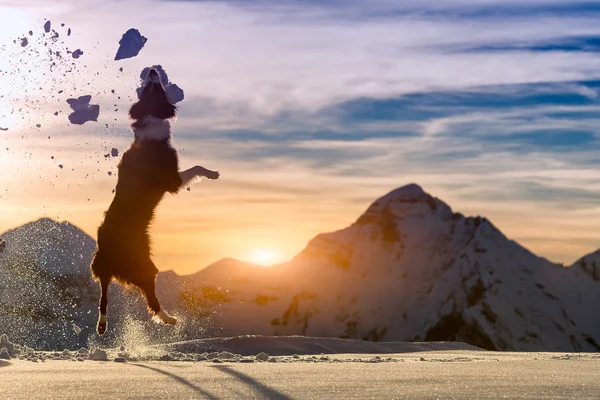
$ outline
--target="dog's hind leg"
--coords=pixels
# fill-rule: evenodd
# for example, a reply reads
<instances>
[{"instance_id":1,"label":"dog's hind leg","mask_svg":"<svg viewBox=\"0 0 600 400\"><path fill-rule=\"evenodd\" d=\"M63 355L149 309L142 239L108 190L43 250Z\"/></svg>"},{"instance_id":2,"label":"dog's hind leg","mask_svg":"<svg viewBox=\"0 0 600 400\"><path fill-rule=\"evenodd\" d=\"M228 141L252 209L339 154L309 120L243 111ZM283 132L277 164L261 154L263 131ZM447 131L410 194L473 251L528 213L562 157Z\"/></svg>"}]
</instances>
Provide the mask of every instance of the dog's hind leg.
<instances>
[{"instance_id":1,"label":"dog's hind leg","mask_svg":"<svg viewBox=\"0 0 600 400\"><path fill-rule=\"evenodd\" d=\"M176 324L176 319L172 317L167 314L162 310L159 302L156 296L155 289L155 280L151 279L143 282L139 286L144 293L147 300L148 306L150 310L154 313L153 320L156 322L162 322L169 325L173 325Z\"/></svg>"},{"instance_id":2,"label":"dog's hind leg","mask_svg":"<svg viewBox=\"0 0 600 400\"><path fill-rule=\"evenodd\" d=\"M99 317L97 325L97 334L102 335L107 331L107 316L108 294L108 288L112 278L101 278L100 282L101 288L101 294L99 310Z\"/></svg>"}]
</instances>

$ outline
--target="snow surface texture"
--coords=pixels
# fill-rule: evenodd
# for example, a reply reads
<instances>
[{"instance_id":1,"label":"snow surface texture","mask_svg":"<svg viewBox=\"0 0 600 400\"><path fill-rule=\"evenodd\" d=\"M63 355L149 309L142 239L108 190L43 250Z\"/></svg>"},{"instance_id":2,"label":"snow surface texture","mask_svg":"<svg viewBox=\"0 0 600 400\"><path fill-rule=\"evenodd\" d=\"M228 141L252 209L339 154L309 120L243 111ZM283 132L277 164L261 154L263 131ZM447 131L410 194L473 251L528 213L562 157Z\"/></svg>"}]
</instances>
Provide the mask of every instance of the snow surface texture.
<instances>
[{"instance_id":1,"label":"snow surface texture","mask_svg":"<svg viewBox=\"0 0 600 400\"><path fill-rule=\"evenodd\" d=\"M44 219L5 233L6 249L0 255L0 333L7 333L20 343L47 349L95 345L151 344L197 339L206 336L235 336L244 334L309 336L362 339L373 341L462 341L486 349L529 351L599 351L600 321L597 317L597 306L600 302L599 252L588 255L567 269L536 256L506 237L485 218L463 216L416 185L410 185L394 191L375 201L357 221L345 229L317 236L292 261L267 268L226 258L193 275L180 276L171 271L159 273L157 280L157 294L166 311L178 319L176 327L152 325L143 299L133 293L124 293L119 285L111 285L110 331L108 336L99 339L93 334L98 298L97 284L91 281L89 266L95 246L92 239L72 225ZM72 323L82 328L81 334L74 335ZM56 337L49 337L47 331L56 332Z\"/></svg>"},{"instance_id":2,"label":"snow surface texture","mask_svg":"<svg viewBox=\"0 0 600 400\"><path fill-rule=\"evenodd\" d=\"M185 353L157 348L148 356L134 356L129 348L64 350L59 352L39 352L25 346L13 345L9 355L8 348L0 349L0 385L4 397L12 399L44 399L48 397L70 399L88 398L90 393L100 393L110 399L147 398L169 399L178 398L241 398L297 399L332 398L422 398L475 399L490 398L549 399L596 398L600 388L600 355L587 353L503 353L461 349L458 343L451 351L443 347L448 343L431 344L430 348L418 348L418 344L404 344L406 352L390 354L304 354L303 343L297 342L298 354L277 356L264 352L246 356L226 351L212 351L200 353ZM317 338L304 338L326 348L330 345ZM290 342L295 338L268 338L277 348L277 342L283 340ZM253 338L239 338L250 344Z\"/></svg>"},{"instance_id":3,"label":"snow surface texture","mask_svg":"<svg viewBox=\"0 0 600 400\"><path fill-rule=\"evenodd\" d=\"M123 59L130 58L137 56L147 41L146 37L142 36L138 30L134 28L130 29L124 34L119 42L119 48L115 57L115 61Z\"/></svg>"},{"instance_id":4,"label":"snow surface texture","mask_svg":"<svg viewBox=\"0 0 600 400\"><path fill-rule=\"evenodd\" d=\"M137 90L137 95L139 100L143 89L147 83L149 77L149 73L151 69L155 69L158 73L162 84L165 90L168 99L171 104L175 104L184 100L184 91L175 84L171 83L166 72L161 65L156 65L144 68L140 74L140 78L142 82L141 86Z\"/></svg>"},{"instance_id":5,"label":"snow surface texture","mask_svg":"<svg viewBox=\"0 0 600 400\"><path fill-rule=\"evenodd\" d=\"M69 116L69 121L74 124L81 125L86 122L93 121L97 121L99 114L100 109L99 105L90 104L91 99L91 95L85 95L78 98L70 98L65 101L69 104L73 111Z\"/></svg>"},{"instance_id":6,"label":"snow surface texture","mask_svg":"<svg viewBox=\"0 0 600 400\"><path fill-rule=\"evenodd\" d=\"M89 348L82 347L78 350L42 351L26 346L12 343L6 334L0 337L0 349L5 350L5 359L40 360L81 360L86 359L97 361L111 360L117 357L127 361L200 361L227 360L232 362L267 361L274 362L297 361L330 361L329 354L356 354L352 361L387 361L381 357L362 357L363 354L394 354L432 351L469 351L478 352L482 350L464 343L452 342L420 343L388 342L376 343L347 339L299 337L278 337L248 336L228 338L216 338L181 342L165 345L154 345L140 346L136 344L103 349L93 346Z\"/></svg>"}]
</instances>

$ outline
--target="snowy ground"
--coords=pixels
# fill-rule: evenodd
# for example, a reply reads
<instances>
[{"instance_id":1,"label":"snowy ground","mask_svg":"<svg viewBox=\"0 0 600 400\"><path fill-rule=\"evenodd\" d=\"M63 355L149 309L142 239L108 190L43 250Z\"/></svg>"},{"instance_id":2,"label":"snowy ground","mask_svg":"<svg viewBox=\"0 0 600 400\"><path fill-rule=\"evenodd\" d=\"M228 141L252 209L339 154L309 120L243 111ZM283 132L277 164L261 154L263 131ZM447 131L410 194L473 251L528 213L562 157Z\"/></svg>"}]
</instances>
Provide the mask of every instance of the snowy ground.
<instances>
[{"instance_id":1,"label":"snowy ground","mask_svg":"<svg viewBox=\"0 0 600 400\"><path fill-rule=\"evenodd\" d=\"M189 350L208 343L198 341L164 347L148 349L147 353L134 355L125 350L118 349L106 352L106 361L92 361L87 351L44 353L22 348L19 355L7 360L0 360L0 392L2 399L78 399L96 396L113 399L236 398L305 399L330 398L453 398L483 399L510 398L547 399L598 398L600 394L600 354L582 353L507 353L480 351L459 343L414 344L410 343L367 344L363 351L371 345L396 347L392 354L313 354L320 348L328 352L340 346L358 345L358 341L341 341L310 338L263 338L236 338L220 341L221 348L254 350L261 345L275 353L292 355L280 356L264 354L252 355L221 351L198 353L184 353L177 350L187 346ZM146 361L157 359L177 361Z\"/></svg>"}]
</instances>

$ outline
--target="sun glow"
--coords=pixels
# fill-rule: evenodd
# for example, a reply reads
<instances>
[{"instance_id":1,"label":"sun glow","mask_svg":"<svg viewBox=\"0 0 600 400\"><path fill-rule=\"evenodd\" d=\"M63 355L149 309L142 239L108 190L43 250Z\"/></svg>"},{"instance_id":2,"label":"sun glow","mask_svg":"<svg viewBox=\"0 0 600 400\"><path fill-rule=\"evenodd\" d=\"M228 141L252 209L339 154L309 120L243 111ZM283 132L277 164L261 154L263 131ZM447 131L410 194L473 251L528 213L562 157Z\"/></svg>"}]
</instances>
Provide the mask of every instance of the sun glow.
<instances>
[{"instance_id":1,"label":"sun glow","mask_svg":"<svg viewBox=\"0 0 600 400\"><path fill-rule=\"evenodd\" d=\"M249 259L251 262L265 266L269 266L274 264L278 258L277 254L273 251L268 249L257 249L250 253Z\"/></svg>"}]
</instances>

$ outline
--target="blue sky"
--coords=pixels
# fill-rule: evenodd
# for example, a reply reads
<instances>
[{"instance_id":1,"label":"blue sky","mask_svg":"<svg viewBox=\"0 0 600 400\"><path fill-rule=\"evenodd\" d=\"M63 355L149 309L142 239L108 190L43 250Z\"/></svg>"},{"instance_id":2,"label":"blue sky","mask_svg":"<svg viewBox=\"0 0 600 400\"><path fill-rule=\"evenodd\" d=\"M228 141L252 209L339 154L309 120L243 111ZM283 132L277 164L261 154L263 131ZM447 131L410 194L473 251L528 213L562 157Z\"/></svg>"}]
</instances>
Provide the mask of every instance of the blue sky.
<instances>
[{"instance_id":1,"label":"blue sky","mask_svg":"<svg viewBox=\"0 0 600 400\"><path fill-rule=\"evenodd\" d=\"M177 122L176 139L184 163L199 162L221 170L223 182L209 184L187 197L167 200L182 210L193 210L198 201L203 202L196 218L180 216L181 232L205 242L207 225L221 242L248 241L248 246L218 246L210 251L173 245L158 252L164 260L177 260L194 269L222 256L244 257L252 248L272 248L282 259L291 257L316 233L342 228L355 220L371 201L397 187L414 181L464 214L486 216L511 238L550 260L568 263L600 246L600 180L599 173L600 2L446 0L442 1L373 1L228 1L56 2L1 2L0 6L19 11L28 24L39 18L63 19L73 29L89 63L115 70L109 59L122 32L133 26L150 39L138 58L125 62L125 74L118 82L110 77L94 85L131 90L141 67L161 62L173 80L187 91ZM30 204L28 214L18 214L15 219L39 211L78 222L92 235L102 210L109 204L114 177L97 174L88 166L92 182L81 190L96 194L85 207L73 206L69 190L57 182L52 204ZM84 159L113 145L125 148L130 138L125 117L119 114L108 135L96 127L86 127L96 140L64 156L84 168ZM181 239L159 216L157 235L172 244ZM32 195L40 183L33 177L30 190L7 182L15 198ZM71 127L56 127L65 143L84 133ZM36 143L17 141L16 136L10 146L34 152L43 150ZM14 210L14 202L3 196L0 205ZM98 99L111 107L114 99L105 96ZM61 176L77 182L77 171ZM172 218L167 204L162 212Z\"/></svg>"}]
</instances>

